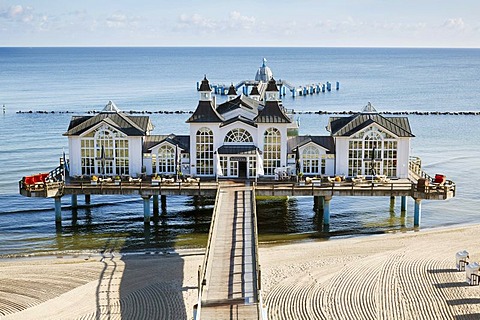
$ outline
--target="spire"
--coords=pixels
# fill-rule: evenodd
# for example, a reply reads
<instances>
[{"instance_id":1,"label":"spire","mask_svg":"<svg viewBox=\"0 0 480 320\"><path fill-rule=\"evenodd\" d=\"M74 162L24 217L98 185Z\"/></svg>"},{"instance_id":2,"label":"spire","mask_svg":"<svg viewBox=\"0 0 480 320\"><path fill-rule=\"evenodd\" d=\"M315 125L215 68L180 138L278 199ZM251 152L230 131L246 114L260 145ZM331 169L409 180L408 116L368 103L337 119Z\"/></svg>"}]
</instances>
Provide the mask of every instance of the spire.
<instances>
[{"instance_id":1,"label":"spire","mask_svg":"<svg viewBox=\"0 0 480 320\"><path fill-rule=\"evenodd\" d=\"M206 91L211 92L212 90L212 89L207 78L206 79L206 75L205 74L203 81L202 79L201 84L198 90L199 91Z\"/></svg>"},{"instance_id":2,"label":"spire","mask_svg":"<svg viewBox=\"0 0 480 320\"><path fill-rule=\"evenodd\" d=\"M258 88L256 84L254 85L253 85L252 89L249 95L251 98L258 101L260 98L260 91L259 93Z\"/></svg>"},{"instance_id":3,"label":"spire","mask_svg":"<svg viewBox=\"0 0 480 320\"><path fill-rule=\"evenodd\" d=\"M274 78L272 77L268 82L265 92L265 101L278 101L279 99L279 91Z\"/></svg>"},{"instance_id":4,"label":"spire","mask_svg":"<svg viewBox=\"0 0 480 320\"><path fill-rule=\"evenodd\" d=\"M228 101L235 99L235 98L237 95L236 89L235 88L233 84L233 82L229 88L227 95L228 97Z\"/></svg>"},{"instance_id":5,"label":"spire","mask_svg":"<svg viewBox=\"0 0 480 320\"><path fill-rule=\"evenodd\" d=\"M203 80L202 80L198 90L200 94L200 96L199 100L202 101L211 101L212 99L212 89L210 85L208 80L205 75Z\"/></svg>"}]
</instances>

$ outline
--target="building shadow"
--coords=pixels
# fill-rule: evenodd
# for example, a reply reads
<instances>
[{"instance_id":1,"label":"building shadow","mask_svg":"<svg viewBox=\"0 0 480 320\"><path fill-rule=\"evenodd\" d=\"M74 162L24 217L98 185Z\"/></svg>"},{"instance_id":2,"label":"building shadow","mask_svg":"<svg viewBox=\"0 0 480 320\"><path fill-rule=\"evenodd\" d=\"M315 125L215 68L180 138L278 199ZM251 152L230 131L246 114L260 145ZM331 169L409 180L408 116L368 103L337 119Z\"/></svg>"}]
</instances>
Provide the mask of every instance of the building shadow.
<instances>
[{"instance_id":1,"label":"building shadow","mask_svg":"<svg viewBox=\"0 0 480 320\"><path fill-rule=\"evenodd\" d=\"M480 304L480 298L465 298L461 299L447 300L447 304L449 305L456 306L461 305L476 304Z\"/></svg>"},{"instance_id":2,"label":"building shadow","mask_svg":"<svg viewBox=\"0 0 480 320\"><path fill-rule=\"evenodd\" d=\"M476 313L474 314L457 315L453 318L456 320L476 320L480 319L480 313Z\"/></svg>"},{"instance_id":3,"label":"building shadow","mask_svg":"<svg viewBox=\"0 0 480 320\"><path fill-rule=\"evenodd\" d=\"M144 253L116 254L112 252L105 252L101 260L103 265L96 291L96 307L95 320L122 319L188 319L183 296L183 292L189 290L196 290L196 287L183 286L184 271L184 259L177 252L148 254Z\"/></svg>"}]
</instances>

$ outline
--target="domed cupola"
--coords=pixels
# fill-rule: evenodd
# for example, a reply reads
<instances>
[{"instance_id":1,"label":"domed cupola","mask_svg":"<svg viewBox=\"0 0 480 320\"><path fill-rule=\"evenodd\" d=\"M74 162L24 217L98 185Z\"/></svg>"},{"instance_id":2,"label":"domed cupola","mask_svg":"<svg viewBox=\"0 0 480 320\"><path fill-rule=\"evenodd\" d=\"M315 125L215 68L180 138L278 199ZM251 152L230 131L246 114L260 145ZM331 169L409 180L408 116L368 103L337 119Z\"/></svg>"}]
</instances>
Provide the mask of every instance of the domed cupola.
<instances>
[{"instance_id":1,"label":"domed cupola","mask_svg":"<svg viewBox=\"0 0 480 320\"><path fill-rule=\"evenodd\" d=\"M272 77L273 79L273 74L270 68L266 66L266 63L267 61L264 57L262 66L258 69L255 77L255 81L264 82L264 83L268 82Z\"/></svg>"}]
</instances>

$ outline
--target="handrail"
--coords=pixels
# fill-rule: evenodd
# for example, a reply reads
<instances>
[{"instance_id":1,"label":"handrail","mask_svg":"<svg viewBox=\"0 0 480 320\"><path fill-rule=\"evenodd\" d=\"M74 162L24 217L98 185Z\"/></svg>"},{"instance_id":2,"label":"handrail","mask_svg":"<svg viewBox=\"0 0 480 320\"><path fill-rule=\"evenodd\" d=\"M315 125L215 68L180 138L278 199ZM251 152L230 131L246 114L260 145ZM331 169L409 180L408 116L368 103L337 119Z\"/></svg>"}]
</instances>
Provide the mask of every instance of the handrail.
<instances>
[{"instance_id":1,"label":"handrail","mask_svg":"<svg viewBox=\"0 0 480 320\"><path fill-rule=\"evenodd\" d=\"M255 190L256 186L254 185L251 190L251 204L252 208L253 230L252 235L254 238L254 248L255 252L254 252L256 264L255 263L256 285L256 290L257 310L259 314L260 318L266 320L266 315L263 311L263 301L261 293L262 292L261 281L261 267L259 263L258 246L258 229L257 218L256 205Z\"/></svg>"},{"instance_id":2,"label":"handrail","mask_svg":"<svg viewBox=\"0 0 480 320\"><path fill-rule=\"evenodd\" d=\"M215 223L218 212L218 207L219 206L215 205L212 215L210 226L209 235L205 252L204 260L200 270L199 271L199 277L198 286L199 284L198 293L198 303L197 308L196 319L200 319L201 309L201 302L203 290L203 287L205 284L207 268L207 264L210 253L211 244L213 239L215 238L214 234L216 229L216 225ZM218 187L215 202L217 204L219 203L220 191L220 187Z\"/></svg>"}]
</instances>

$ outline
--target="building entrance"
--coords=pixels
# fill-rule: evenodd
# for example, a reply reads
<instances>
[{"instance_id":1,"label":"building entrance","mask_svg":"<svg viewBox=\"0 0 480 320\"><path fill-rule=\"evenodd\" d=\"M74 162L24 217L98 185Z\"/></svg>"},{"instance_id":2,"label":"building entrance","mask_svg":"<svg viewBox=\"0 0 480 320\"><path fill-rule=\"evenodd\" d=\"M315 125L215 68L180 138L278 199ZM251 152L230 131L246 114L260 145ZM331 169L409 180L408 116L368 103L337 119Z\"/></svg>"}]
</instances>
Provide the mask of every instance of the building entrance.
<instances>
[{"instance_id":1,"label":"building entrance","mask_svg":"<svg viewBox=\"0 0 480 320\"><path fill-rule=\"evenodd\" d=\"M238 177L241 178L247 178L247 161L239 161L238 164Z\"/></svg>"}]
</instances>

